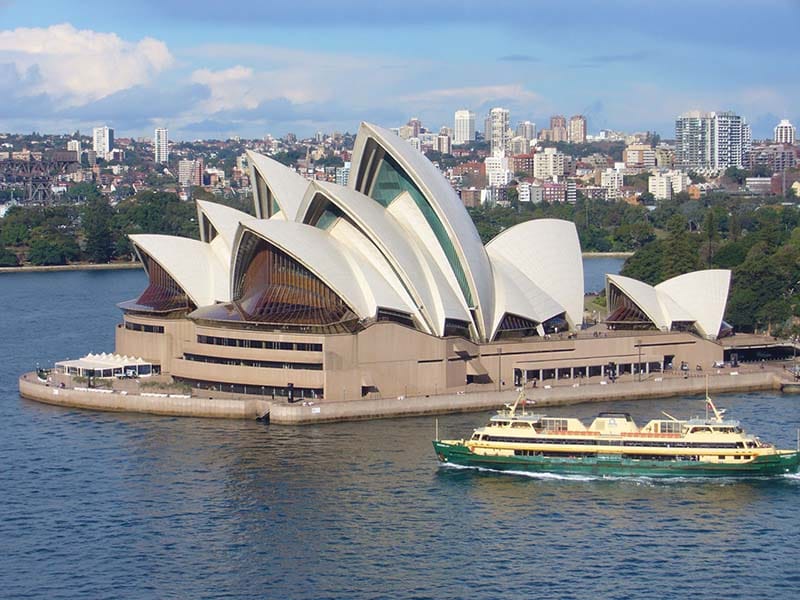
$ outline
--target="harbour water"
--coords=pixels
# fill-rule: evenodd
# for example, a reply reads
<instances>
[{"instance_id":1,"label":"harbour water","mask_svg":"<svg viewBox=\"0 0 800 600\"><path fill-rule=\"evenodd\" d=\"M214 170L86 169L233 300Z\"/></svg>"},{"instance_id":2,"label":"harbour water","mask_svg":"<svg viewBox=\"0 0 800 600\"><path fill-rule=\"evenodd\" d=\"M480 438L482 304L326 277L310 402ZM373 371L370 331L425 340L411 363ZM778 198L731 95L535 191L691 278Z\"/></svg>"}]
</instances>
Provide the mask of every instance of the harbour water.
<instances>
[{"instance_id":1,"label":"harbour water","mask_svg":"<svg viewBox=\"0 0 800 600\"><path fill-rule=\"evenodd\" d=\"M534 477L441 467L432 452L433 418L420 418L296 427L275 427L256 422L169 418L60 409L23 400L16 393L16 375L41 363L113 348L114 325L121 319L114 303L134 297L144 286L144 276L136 271L15 274L0 276L0 346L3 363L0 381L0 596L10 598L567 598L796 598L800 582L800 476L761 480L691 481ZM800 399L771 392L724 396L717 402L765 439L793 448L800 423ZM620 403L602 409L629 410L639 422L664 410L682 416L704 410L697 397ZM487 413L439 417L441 436L463 436L485 420ZM592 417L598 407L581 405L548 412Z\"/></svg>"}]
</instances>

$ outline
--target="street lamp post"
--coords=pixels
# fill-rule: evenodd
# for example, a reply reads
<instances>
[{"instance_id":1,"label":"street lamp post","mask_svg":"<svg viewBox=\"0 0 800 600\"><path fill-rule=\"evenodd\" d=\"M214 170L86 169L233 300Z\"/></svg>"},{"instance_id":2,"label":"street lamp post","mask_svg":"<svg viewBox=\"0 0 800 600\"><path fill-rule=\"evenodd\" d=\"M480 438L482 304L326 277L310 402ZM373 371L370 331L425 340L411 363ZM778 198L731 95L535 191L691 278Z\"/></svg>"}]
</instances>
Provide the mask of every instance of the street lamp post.
<instances>
[{"instance_id":1,"label":"street lamp post","mask_svg":"<svg viewBox=\"0 0 800 600\"><path fill-rule=\"evenodd\" d=\"M637 339L638 353L638 363L637 367L638 371L638 381L641 382L642 365L641 356L641 339L639 339L638 341Z\"/></svg>"},{"instance_id":2,"label":"street lamp post","mask_svg":"<svg viewBox=\"0 0 800 600\"><path fill-rule=\"evenodd\" d=\"M498 347L498 391L501 391L502 379L502 347Z\"/></svg>"}]
</instances>

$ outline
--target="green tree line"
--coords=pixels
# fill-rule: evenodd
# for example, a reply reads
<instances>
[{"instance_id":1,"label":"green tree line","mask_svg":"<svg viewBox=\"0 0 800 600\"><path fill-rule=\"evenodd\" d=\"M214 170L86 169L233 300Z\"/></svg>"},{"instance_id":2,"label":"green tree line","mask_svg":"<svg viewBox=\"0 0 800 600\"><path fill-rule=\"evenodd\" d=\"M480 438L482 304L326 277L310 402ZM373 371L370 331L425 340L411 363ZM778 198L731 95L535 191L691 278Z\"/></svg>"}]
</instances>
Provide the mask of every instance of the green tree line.
<instances>
[{"instance_id":1,"label":"green tree line","mask_svg":"<svg viewBox=\"0 0 800 600\"><path fill-rule=\"evenodd\" d=\"M10 208L0 222L0 266L16 266L24 262L34 265L61 265L79 261L106 263L116 260L132 260L133 250L127 236L136 233L164 234L198 238L195 202L182 202L175 193L147 191L141 192L113 206L92 185L75 187L71 190L82 202L47 206L18 206Z\"/></svg>"},{"instance_id":2,"label":"green tree line","mask_svg":"<svg viewBox=\"0 0 800 600\"><path fill-rule=\"evenodd\" d=\"M783 336L794 336L800 333L800 214L796 206L762 206L744 213L736 210L728 212L719 205L707 207L700 225L695 227L683 213L677 212L669 218L665 236L648 243L626 261L621 273L654 285L672 277L698 269L719 268L732 269L732 280L725 319L739 331L758 331Z\"/></svg>"}]
</instances>

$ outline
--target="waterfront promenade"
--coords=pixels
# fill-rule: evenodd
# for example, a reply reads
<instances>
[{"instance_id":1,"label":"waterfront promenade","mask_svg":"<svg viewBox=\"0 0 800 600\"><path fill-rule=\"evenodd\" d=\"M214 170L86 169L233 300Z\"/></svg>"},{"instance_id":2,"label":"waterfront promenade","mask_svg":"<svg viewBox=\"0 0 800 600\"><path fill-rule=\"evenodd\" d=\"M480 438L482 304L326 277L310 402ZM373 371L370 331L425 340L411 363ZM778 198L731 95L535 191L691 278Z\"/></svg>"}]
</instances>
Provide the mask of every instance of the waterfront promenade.
<instances>
[{"instance_id":1,"label":"waterfront promenade","mask_svg":"<svg viewBox=\"0 0 800 600\"><path fill-rule=\"evenodd\" d=\"M72 385L68 377L55 374L47 381L40 380L35 373L25 373L19 380L20 395L28 399L55 405L103 411L115 411L178 416L242 419L255 419L269 415L270 422L287 425L386 418L492 410L514 401L519 393L513 389L399 398L289 403L242 395L210 395L206 392L158 392L134 380L116 381L114 389L90 388ZM782 364L744 365L735 369L721 369L708 373L691 373L653 374L639 382L636 375L624 376L614 382L597 377L586 380L565 380L535 387L526 386L526 398L540 406L555 406L591 402L600 402L704 394L707 386L710 394L759 390L781 390L781 385L795 381Z\"/></svg>"}]
</instances>

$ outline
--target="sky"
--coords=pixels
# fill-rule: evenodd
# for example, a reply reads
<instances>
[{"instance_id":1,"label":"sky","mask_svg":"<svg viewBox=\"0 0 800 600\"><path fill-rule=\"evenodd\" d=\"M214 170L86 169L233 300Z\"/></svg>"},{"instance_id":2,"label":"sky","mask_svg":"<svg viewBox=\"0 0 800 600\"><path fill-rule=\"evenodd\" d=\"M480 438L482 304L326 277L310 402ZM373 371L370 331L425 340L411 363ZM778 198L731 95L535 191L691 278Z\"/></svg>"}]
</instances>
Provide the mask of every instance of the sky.
<instances>
[{"instance_id":1,"label":"sky","mask_svg":"<svg viewBox=\"0 0 800 600\"><path fill-rule=\"evenodd\" d=\"M362 120L393 128L416 116L431 130L453 125L453 111L467 107L476 113L479 130L487 111L496 105L510 109L512 124L529 119L543 129L552 114L586 114L589 130L652 131L673 138L675 117L688 110L733 110L748 119L756 139L771 137L774 125L783 117L800 126L800 47L795 40L800 23L800 0L693 0L647 1L439 0L297 0L278 2L271 0L143 0L110 2L93 0L0 0L0 131L65 133L105 124L115 128L116 137L152 136L154 127L168 126L171 139L281 136L289 132L304 136L319 132L355 132Z\"/></svg>"}]
</instances>

